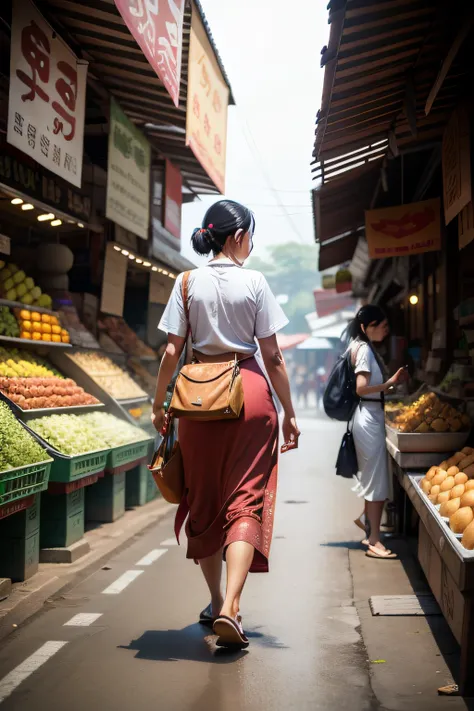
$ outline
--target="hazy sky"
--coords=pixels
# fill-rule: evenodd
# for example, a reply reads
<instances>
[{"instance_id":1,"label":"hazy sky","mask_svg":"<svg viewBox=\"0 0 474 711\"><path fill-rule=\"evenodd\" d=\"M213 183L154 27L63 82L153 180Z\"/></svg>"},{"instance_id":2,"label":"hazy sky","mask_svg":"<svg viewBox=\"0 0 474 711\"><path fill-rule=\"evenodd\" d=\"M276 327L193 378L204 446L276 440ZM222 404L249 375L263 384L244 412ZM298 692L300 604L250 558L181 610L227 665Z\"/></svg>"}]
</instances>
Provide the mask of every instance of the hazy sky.
<instances>
[{"instance_id":1,"label":"hazy sky","mask_svg":"<svg viewBox=\"0 0 474 711\"><path fill-rule=\"evenodd\" d=\"M310 197L311 181L310 164L314 138L315 119L321 98L323 71L320 67L320 51L329 38L327 0L301 0L294 5L280 0L202 0L202 4L231 84L237 106L229 108L226 183L226 196L248 205L256 214L255 255L264 256L265 246L290 241L310 242L314 239ZM200 225L206 209L216 198L206 198L183 206L182 253L197 264L198 259L189 244L192 229ZM287 208L293 228L278 201L278 197Z\"/></svg>"}]
</instances>

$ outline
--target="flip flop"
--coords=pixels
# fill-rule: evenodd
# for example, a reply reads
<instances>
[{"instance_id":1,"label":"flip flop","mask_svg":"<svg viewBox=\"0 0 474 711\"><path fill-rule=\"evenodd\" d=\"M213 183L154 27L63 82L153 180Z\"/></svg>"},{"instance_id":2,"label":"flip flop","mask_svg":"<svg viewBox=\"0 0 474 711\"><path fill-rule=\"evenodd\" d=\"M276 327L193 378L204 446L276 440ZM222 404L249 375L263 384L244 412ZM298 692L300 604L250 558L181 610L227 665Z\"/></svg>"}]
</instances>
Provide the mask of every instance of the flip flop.
<instances>
[{"instance_id":1,"label":"flip flop","mask_svg":"<svg viewBox=\"0 0 474 711\"><path fill-rule=\"evenodd\" d=\"M213 628L212 627L215 619L212 614L211 602L205 609L201 611L199 618L199 623L205 626Z\"/></svg>"},{"instance_id":2,"label":"flip flop","mask_svg":"<svg viewBox=\"0 0 474 711\"><path fill-rule=\"evenodd\" d=\"M367 538L361 541L361 545L363 546L367 546L367 547L369 546L369 542Z\"/></svg>"},{"instance_id":3,"label":"flip flop","mask_svg":"<svg viewBox=\"0 0 474 711\"><path fill-rule=\"evenodd\" d=\"M382 551L374 547L369 544L369 547L365 555L370 558L377 559L388 559L392 560L394 559L398 559L398 554L394 553L387 549L386 551Z\"/></svg>"},{"instance_id":4,"label":"flip flop","mask_svg":"<svg viewBox=\"0 0 474 711\"><path fill-rule=\"evenodd\" d=\"M232 649L246 649L249 645L249 641L244 633L241 622L241 617L239 616L235 619L233 619L224 615L220 615L215 619L213 626L213 631L218 637L216 645L220 647L224 647Z\"/></svg>"}]
</instances>

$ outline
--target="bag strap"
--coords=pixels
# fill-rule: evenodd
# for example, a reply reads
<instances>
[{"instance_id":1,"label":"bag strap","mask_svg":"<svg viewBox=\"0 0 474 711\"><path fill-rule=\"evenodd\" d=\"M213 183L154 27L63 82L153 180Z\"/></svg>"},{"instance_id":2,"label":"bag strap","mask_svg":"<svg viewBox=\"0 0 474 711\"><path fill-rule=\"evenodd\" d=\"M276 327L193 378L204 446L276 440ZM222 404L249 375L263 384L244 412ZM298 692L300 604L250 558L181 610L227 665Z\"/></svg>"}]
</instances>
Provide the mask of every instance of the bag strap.
<instances>
[{"instance_id":1,"label":"bag strap","mask_svg":"<svg viewBox=\"0 0 474 711\"><path fill-rule=\"evenodd\" d=\"M189 297L189 278L191 273L192 272L188 271L184 273L181 285L182 298L185 315L188 325L188 330L190 330L189 311L189 305L188 301Z\"/></svg>"}]
</instances>

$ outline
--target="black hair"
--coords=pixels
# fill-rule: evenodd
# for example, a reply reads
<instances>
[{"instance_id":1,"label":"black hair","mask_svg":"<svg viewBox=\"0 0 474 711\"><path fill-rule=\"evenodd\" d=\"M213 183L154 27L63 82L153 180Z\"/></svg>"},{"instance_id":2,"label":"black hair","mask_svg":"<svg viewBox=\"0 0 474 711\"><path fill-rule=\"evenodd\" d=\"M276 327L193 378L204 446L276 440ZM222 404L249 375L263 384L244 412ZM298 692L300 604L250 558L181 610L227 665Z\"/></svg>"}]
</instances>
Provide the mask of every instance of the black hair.
<instances>
[{"instance_id":1,"label":"black hair","mask_svg":"<svg viewBox=\"0 0 474 711\"><path fill-rule=\"evenodd\" d=\"M192 245L195 252L200 255L207 255L212 252L215 256L221 253L229 236L233 235L241 228L245 233L250 231L252 236L255 226L255 219L251 210L237 202L229 200L222 200L213 204L207 211L203 219L202 226L194 230L191 239Z\"/></svg>"},{"instance_id":2,"label":"black hair","mask_svg":"<svg viewBox=\"0 0 474 711\"><path fill-rule=\"evenodd\" d=\"M365 342L369 342L366 332L368 326L373 325L377 326L388 318L382 308L377 305L369 304L361 307L354 318L350 323L347 329L347 336L351 339L358 339Z\"/></svg>"}]
</instances>

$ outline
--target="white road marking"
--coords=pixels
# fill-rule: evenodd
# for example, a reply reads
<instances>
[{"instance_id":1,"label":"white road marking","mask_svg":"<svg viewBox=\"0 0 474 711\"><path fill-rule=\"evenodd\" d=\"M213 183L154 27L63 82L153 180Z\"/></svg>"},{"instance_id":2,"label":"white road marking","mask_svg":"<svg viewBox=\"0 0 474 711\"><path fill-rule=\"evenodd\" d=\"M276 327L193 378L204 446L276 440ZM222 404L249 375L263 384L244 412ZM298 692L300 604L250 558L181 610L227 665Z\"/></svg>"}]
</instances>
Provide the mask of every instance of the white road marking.
<instances>
[{"instance_id":1,"label":"white road marking","mask_svg":"<svg viewBox=\"0 0 474 711\"><path fill-rule=\"evenodd\" d=\"M128 570L113 583L101 592L104 594L118 594L121 592L131 583L145 571L142 570Z\"/></svg>"},{"instance_id":2,"label":"white road marking","mask_svg":"<svg viewBox=\"0 0 474 711\"><path fill-rule=\"evenodd\" d=\"M154 549L137 562L135 566L147 566L151 565L166 553L168 549Z\"/></svg>"},{"instance_id":3,"label":"white road marking","mask_svg":"<svg viewBox=\"0 0 474 711\"><path fill-rule=\"evenodd\" d=\"M64 624L64 626L72 626L85 627L90 625L102 616L102 613L79 613L71 618L69 621Z\"/></svg>"},{"instance_id":4,"label":"white road marking","mask_svg":"<svg viewBox=\"0 0 474 711\"><path fill-rule=\"evenodd\" d=\"M167 539L159 544L162 546L177 546L178 544L176 538L169 538L171 539Z\"/></svg>"},{"instance_id":5,"label":"white road marking","mask_svg":"<svg viewBox=\"0 0 474 711\"><path fill-rule=\"evenodd\" d=\"M10 696L17 687L40 667L59 651L68 642L64 641L48 641L41 647L0 681L0 703Z\"/></svg>"}]
</instances>

